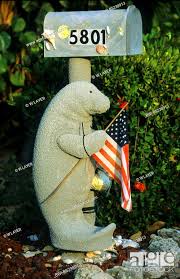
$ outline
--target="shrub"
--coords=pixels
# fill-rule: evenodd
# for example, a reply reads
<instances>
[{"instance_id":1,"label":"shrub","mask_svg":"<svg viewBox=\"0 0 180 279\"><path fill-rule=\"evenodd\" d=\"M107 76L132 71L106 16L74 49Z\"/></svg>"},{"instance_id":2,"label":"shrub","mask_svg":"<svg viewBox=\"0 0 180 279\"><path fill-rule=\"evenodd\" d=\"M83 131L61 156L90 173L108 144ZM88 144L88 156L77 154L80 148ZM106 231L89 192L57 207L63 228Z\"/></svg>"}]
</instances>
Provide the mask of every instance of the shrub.
<instances>
[{"instance_id":1,"label":"shrub","mask_svg":"<svg viewBox=\"0 0 180 279\"><path fill-rule=\"evenodd\" d=\"M106 68L112 69L111 73L107 76L103 75L95 80L111 100L111 108L109 112L96 119L99 128L105 128L119 110L117 103L118 95L129 102L129 122L130 128L129 132L130 138L130 168L132 193L133 211L128 213L121 209L120 202L120 187L115 183L109 197L104 197L100 200L99 219L99 223L113 221L118 224L125 226L130 230L144 229L146 225L160 219L165 220L169 226L175 224L178 213L177 203L178 171L180 167L178 164L178 158L180 151L178 147L178 131L179 127L178 123L179 103L175 100L179 93L179 79L177 76L179 72L179 50L171 45L171 39L167 36L161 36L160 28L154 28L151 33L144 36L144 51L143 55L128 57L93 58L93 73L101 73ZM147 186L147 191L142 193L136 191L133 186L137 178L150 172L154 170L154 175L148 178L144 181ZM152 112L168 104L170 108L166 108L146 118L146 114Z\"/></svg>"}]
</instances>

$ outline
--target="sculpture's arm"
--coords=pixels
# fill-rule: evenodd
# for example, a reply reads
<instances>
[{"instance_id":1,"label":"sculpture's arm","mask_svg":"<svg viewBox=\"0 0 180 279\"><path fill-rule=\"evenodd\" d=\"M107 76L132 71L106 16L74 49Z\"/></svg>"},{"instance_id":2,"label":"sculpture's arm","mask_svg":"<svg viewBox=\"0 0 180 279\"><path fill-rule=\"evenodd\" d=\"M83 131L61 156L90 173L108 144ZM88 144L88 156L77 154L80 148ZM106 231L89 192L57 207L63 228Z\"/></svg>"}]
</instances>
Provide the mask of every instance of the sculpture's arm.
<instances>
[{"instance_id":1,"label":"sculpture's arm","mask_svg":"<svg viewBox=\"0 0 180 279\"><path fill-rule=\"evenodd\" d=\"M83 136L81 135L67 134L61 136L57 139L57 143L60 148L65 152L73 156L80 158L85 158L92 155L93 154L99 151L104 145L107 138L107 135L105 131L100 130L91 133L85 136L84 137L84 145L83 142Z\"/></svg>"}]
</instances>

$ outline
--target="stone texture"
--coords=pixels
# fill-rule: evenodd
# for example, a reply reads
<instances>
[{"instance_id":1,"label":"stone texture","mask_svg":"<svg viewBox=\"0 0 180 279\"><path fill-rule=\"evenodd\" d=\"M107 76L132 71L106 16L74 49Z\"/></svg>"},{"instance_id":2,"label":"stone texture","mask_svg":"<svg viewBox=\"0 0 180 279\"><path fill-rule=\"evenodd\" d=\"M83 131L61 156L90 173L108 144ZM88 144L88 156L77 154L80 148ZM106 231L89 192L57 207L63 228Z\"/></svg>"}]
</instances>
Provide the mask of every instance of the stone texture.
<instances>
[{"instance_id":1,"label":"stone texture","mask_svg":"<svg viewBox=\"0 0 180 279\"><path fill-rule=\"evenodd\" d=\"M176 232L175 232L170 229L160 229L162 230L158 231L158 236L154 235L151 236L150 244L148 248L149 248L150 251L155 252L172 252L174 255L174 267L170 268L173 270L170 273L172 274L174 271L176 266L177 266L180 256L180 249L177 242L173 239L179 240L178 239ZM155 277L156 276L160 275L161 271L160 270L158 271L153 273L152 271L151 275L154 276L154 277L149 277L150 278L161 278L159 277ZM165 275L168 272L164 272ZM148 276L148 273L144 273L147 275Z\"/></svg>"},{"instance_id":2,"label":"stone texture","mask_svg":"<svg viewBox=\"0 0 180 279\"><path fill-rule=\"evenodd\" d=\"M75 273L75 279L113 279L113 277L108 274L104 273L102 269L95 265L85 264L82 267L78 268L78 269Z\"/></svg>"},{"instance_id":3,"label":"stone texture","mask_svg":"<svg viewBox=\"0 0 180 279\"><path fill-rule=\"evenodd\" d=\"M121 266L115 266L114 268L110 269L109 268L106 272L112 276L117 279L143 279L143 273L141 268L132 268Z\"/></svg>"},{"instance_id":4,"label":"stone texture","mask_svg":"<svg viewBox=\"0 0 180 279\"><path fill-rule=\"evenodd\" d=\"M165 251L176 252L178 253L179 251L179 247L177 243L178 242L176 242L171 238L163 238L159 236L155 236L155 234L151 240L150 239L150 244L148 248L149 248L150 251L155 252Z\"/></svg>"},{"instance_id":5,"label":"stone texture","mask_svg":"<svg viewBox=\"0 0 180 279\"><path fill-rule=\"evenodd\" d=\"M74 252L65 252L61 255L63 262L64 262L69 259L73 261L73 263L80 264L84 262L85 255L84 253L76 252L78 253Z\"/></svg>"},{"instance_id":6,"label":"stone texture","mask_svg":"<svg viewBox=\"0 0 180 279\"><path fill-rule=\"evenodd\" d=\"M171 238L178 243L179 247L180 245L180 230L168 228L164 228L158 231L158 235L163 238Z\"/></svg>"},{"instance_id":7,"label":"stone texture","mask_svg":"<svg viewBox=\"0 0 180 279\"><path fill-rule=\"evenodd\" d=\"M159 268L159 267L157 268L149 268L148 270L144 268L143 269L143 273L144 277L142 278L147 279L153 278L152 279L160 278L165 274L165 270L163 268Z\"/></svg>"}]
</instances>

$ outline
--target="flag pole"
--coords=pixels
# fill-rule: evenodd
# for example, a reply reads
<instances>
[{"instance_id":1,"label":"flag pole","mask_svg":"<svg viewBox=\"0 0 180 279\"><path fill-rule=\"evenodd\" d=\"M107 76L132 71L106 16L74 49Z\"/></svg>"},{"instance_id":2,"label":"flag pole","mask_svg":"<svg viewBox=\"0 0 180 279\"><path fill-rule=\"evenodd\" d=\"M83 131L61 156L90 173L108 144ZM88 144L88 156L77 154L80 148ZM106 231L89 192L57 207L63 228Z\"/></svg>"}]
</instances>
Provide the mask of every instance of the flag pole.
<instances>
[{"instance_id":1,"label":"flag pole","mask_svg":"<svg viewBox=\"0 0 180 279\"><path fill-rule=\"evenodd\" d=\"M112 124L121 113L125 108L128 104L128 101L125 106L124 104L124 106L113 119L110 123L105 129L106 132L107 130Z\"/></svg>"}]
</instances>

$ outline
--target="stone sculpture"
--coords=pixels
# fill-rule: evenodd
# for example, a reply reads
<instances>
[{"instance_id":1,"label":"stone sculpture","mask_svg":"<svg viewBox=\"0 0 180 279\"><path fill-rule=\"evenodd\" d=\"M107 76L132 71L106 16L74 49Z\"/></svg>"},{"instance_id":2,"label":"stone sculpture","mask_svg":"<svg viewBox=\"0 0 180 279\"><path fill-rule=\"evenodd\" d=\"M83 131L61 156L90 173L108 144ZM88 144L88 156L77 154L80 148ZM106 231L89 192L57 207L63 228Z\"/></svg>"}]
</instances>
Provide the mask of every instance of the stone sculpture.
<instances>
[{"instance_id":1,"label":"stone sculpture","mask_svg":"<svg viewBox=\"0 0 180 279\"><path fill-rule=\"evenodd\" d=\"M33 174L36 192L43 214L49 226L51 239L54 246L65 250L84 251L99 250L104 249L111 245L113 232L116 226L112 223L105 228L94 226L95 218L87 218L81 208L94 205L94 193L90 191L93 178L95 174L95 166L93 161L91 155L95 153L104 145L107 135L104 130L93 131L91 127L92 125L92 115L104 113L110 108L110 100L103 94L91 83L87 81L73 81L61 90L52 100L48 106L41 120L37 133L34 150L33 167Z\"/></svg>"}]
</instances>

